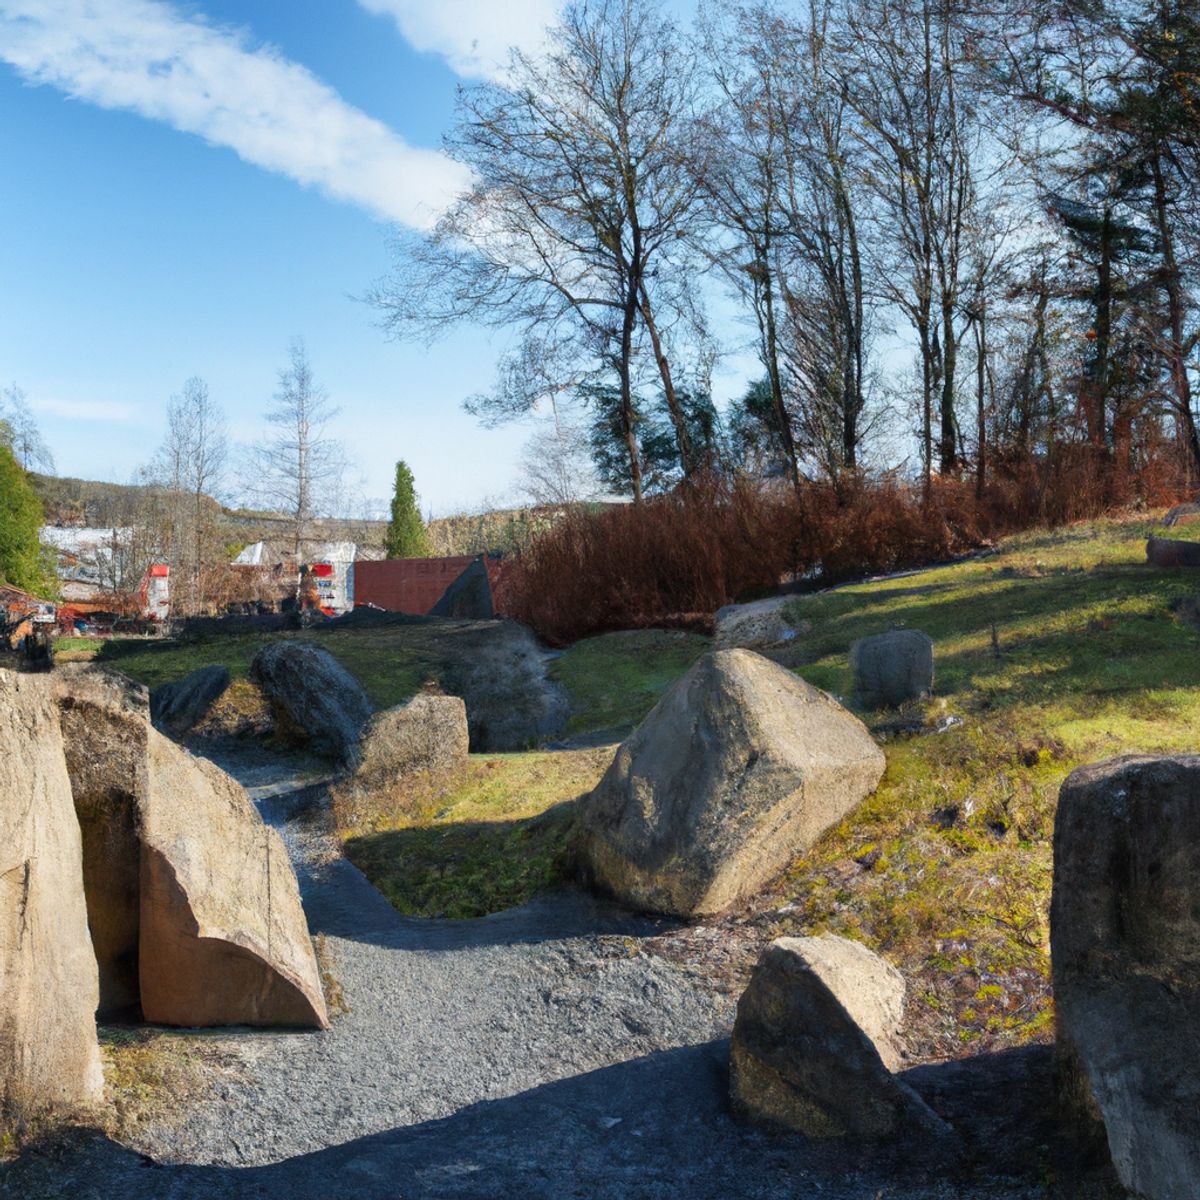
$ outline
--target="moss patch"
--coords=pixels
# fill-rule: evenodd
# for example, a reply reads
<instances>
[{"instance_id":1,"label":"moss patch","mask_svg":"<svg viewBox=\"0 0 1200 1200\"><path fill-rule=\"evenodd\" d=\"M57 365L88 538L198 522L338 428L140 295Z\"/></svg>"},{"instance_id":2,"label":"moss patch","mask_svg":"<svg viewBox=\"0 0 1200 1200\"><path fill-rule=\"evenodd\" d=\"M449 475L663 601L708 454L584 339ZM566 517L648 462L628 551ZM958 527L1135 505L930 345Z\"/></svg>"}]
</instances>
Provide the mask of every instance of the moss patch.
<instances>
[{"instance_id":1,"label":"moss patch","mask_svg":"<svg viewBox=\"0 0 1200 1200\"><path fill-rule=\"evenodd\" d=\"M711 645L711 639L696 634L667 630L636 630L602 635L578 641L551 664L550 675L566 689L572 705L568 732L574 734L610 730L617 740L639 723L664 693Z\"/></svg>"},{"instance_id":2,"label":"moss patch","mask_svg":"<svg viewBox=\"0 0 1200 1200\"><path fill-rule=\"evenodd\" d=\"M462 918L480 916L525 903L539 893L564 882L574 800L594 786L612 758L611 749L472 756L464 776L440 791L423 785L397 792L369 815L359 815L358 829L342 829L347 856L400 911L410 915Z\"/></svg>"}]
</instances>

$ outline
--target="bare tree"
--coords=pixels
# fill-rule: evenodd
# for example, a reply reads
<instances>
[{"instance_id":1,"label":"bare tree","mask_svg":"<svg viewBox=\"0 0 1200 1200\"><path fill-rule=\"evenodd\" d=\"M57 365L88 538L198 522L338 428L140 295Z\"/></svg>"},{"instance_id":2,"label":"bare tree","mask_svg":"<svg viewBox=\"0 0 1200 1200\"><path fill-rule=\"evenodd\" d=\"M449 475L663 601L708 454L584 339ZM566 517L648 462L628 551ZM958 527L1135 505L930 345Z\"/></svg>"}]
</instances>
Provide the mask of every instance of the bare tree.
<instances>
[{"instance_id":1,"label":"bare tree","mask_svg":"<svg viewBox=\"0 0 1200 1200\"><path fill-rule=\"evenodd\" d=\"M670 286L698 189L683 142L694 95L694 71L675 28L649 0L583 0L568 7L543 56L514 53L507 82L464 89L447 150L472 170L475 183L442 218L431 237L403 242L395 271L369 295L393 336L434 336L450 324L469 319L517 329L519 344L490 403L477 400L474 407L492 416L523 415L565 385L589 374L616 375L621 399L620 435L629 461L634 499L642 498L633 379L640 334L648 337L686 470L697 465L671 371L668 325L658 305L671 309L686 289ZM542 365L531 371L519 367L535 357Z\"/></svg>"},{"instance_id":2,"label":"bare tree","mask_svg":"<svg viewBox=\"0 0 1200 1200\"><path fill-rule=\"evenodd\" d=\"M329 498L341 495L340 486L345 467L345 457L340 443L328 434L328 423L339 413L315 379L303 340L298 338L289 345L289 365L278 373L278 388L265 417L275 432L251 449L250 464L253 475L246 488L258 503L288 516L295 556L300 559L302 542L308 538L313 517L330 509Z\"/></svg>"},{"instance_id":3,"label":"bare tree","mask_svg":"<svg viewBox=\"0 0 1200 1200\"><path fill-rule=\"evenodd\" d=\"M588 429L584 423L555 406L550 416L541 419L522 451L520 461L520 488L533 505L563 507L596 498L600 490L591 458Z\"/></svg>"},{"instance_id":4,"label":"bare tree","mask_svg":"<svg viewBox=\"0 0 1200 1200\"><path fill-rule=\"evenodd\" d=\"M3 391L0 407L0 429L4 434L4 440L11 448L16 457L26 471L40 471L47 474L53 474L55 467L54 457L43 437L28 404L27 393L14 382Z\"/></svg>"},{"instance_id":5,"label":"bare tree","mask_svg":"<svg viewBox=\"0 0 1200 1200\"><path fill-rule=\"evenodd\" d=\"M192 613L203 611L206 599L205 577L221 560L214 497L221 490L228 456L228 445L224 413L212 398L204 380L195 375L185 382L182 392L169 398L166 435L145 475L157 487L164 538L164 550L172 566L173 605L180 611Z\"/></svg>"}]
</instances>

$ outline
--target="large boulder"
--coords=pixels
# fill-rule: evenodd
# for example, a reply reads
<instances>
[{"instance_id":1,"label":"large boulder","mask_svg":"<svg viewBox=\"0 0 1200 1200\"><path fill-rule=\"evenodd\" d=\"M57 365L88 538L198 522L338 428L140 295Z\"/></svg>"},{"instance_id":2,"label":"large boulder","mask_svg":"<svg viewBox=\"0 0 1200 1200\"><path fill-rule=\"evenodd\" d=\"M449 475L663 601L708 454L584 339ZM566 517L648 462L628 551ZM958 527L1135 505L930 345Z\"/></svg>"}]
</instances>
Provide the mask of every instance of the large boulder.
<instances>
[{"instance_id":1,"label":"large boulder","mask_svg":"<svg viewBox=\"0 0 1200 1200\"><path fill-rule=\"evenodd\" d=\"M811 622L792 618L789 613L796 597L784 595L743 604L725 606L715 613L715 644L718 649L745 648L760 651L784 646L811 630Z\"/></svg>"},{"instance_id":2,"label":"large boulder","mask_svg":"<svg viewBox=\"0 0 1200 1200\"><path fill-rule=\"evenodd\" d=\"M143 699L97 680L80 678L60 684L60 713L70 783L83 840L84 879L101 978L101 1013L120 1012L138 1001L145 1019L170 1025L267 1024L325 1027L328 1023L317 967L291 864L278 833L264 825L243 787L209 762L195 758L152 728Z\"/></svg>"},{"instance_id":3,"label":"large boulder","mask_svg":"<svg viewBox=\"0 0 1200 1200\"><path fill-rule=\"evenodd\" d=\"M1163 538L1152 535L1147 539L1146 552L1148 564L1161 568L1184 567L1193 567L1200 566L1200 542L1173 538Z\"/></svg>"},{"instance_id":4,"label":"large boulder","mask_svg":"<svg viewBox=\"0 0 1200 1200\"><path fill-rule=\"evenodd\" d=\"M228 669L219 664L199 668L180 679L160 686L150 694L150 713L155 726L174 736L180 737L192 730L204 718L230 685L231 679Z\"/></svg>"},{"instance_id":5,"label":"large boulder","mask_svg":"<svg viewBox=\"0 0 1200 1200\"><path fill-rule=\"evenodd\" d=\"M1115 1169L1126 1188L1153 1200L1183 1200L1200 1196L1200 1011L1200 755L1119 758L1077 769L1062 785L1055 827L1051 938L1052 970L1065 1094L1078 1105L1079 1114L1102 1120Z\"/></svg>"},{"instance_id":6,"label":"large boulder","mask_svg":"<svg viewBox=\"0 0 1200 1200\"><path fill-rule=\"evenodd\" d=\"M429 613L430 616L472 620L489 620L495 618L495 613L490 581L484 559L480 556L470 564L448 587Z\"/></svg>"},{"instance_id":7,"label":"large boulder","mask_svg":"<svg viewBox=\"0 0 1200 1200\"><path fill-rule=\"evenodd\" d=\"M26 1114L47 1108L80 1109L102 1098L102 1075L95 1020L98 997L97 967L89 936L83 885L80 829L75 817L57 713L46 679L0 671L0 1086L0 1113Z\"/></svg>"},{"instance_id":8,"label":"large boulder","mask_svg":"<svg viewBox=\"0 0 1200 1200\"><path fill-rule=\"evenodd\" d=\"M460 697L421 693L405 704L375 714L364 728L355 751L352 771L335 785L337 798L353 810L365 801L376 803L404 781L417 776L447 778L465 768L468 756L469 736L466 706Z\"/></svg>"},{"instance_id":9,"label":"large boulder","mask_svg":"<svg viewBox=\"0 0 1200 1200\"><path fill-rule=\"evenodd\" d=\"M739 1003L731 1046L731 1090L735 1111L748 1119L818 1137L885 1138L909 1128L941 1133L945 1126L914 1092L892 1074L900 1064L898 1036L905 1000L905 982L899 971L862 945L833 935L775 940L764 952Z\"/></svg>"},{"instance_id":10,"label":"large boulder","mask_svg":"<svg viewBox=\"0 0 1200 1200\"><path fill-rule=\"evenodd\" d=\"M747 650L725 650L706 654L673 686L619 750L601 782L579 807L580 863L585 878L634 907L681 916L722 912L760 889L875 788L885 768L884 757L860 721L829 697L767 659Z\"/></svg>"},{"instance_id":11,"label":"large boulder","mask_svg":"<svg viewBox=\"0 0 1200 1200\"><path fill-rule=\"evenodd\" d=\"M897 707L909 701L926 698L932 693L934 682L934 646L929 636L919 630L899 629L857 640L851 647L850 660L854 704L865 709Z\"/></svg>"},{"instance_id":12,"label":"large boulder","mask_svg":"<svg viewBox=\"0 0 1200 1200\"><path fill-rule=\"evenodd\" d=\"M504 620L445 626L444 661L440 680L445 691L462 697L466 705L472 751L489 753L523 750L559 736L566 725L570 707L562 689L548 679L545 655L530 629L514 621Z\"/></svg>"},{"instance_id":13,"label":"large boulder","mask_svg":"<svg viewBox=\"0 0 1200 1200\"><path fill-rule=\"evenodd\" d=\"M315 753L348 762L352 758L360 733L372 714L372 706L364 690L354 677L327 651L311 643L292 640L279 640L258 651L252 662L250 674L285 725L297 731Z\"/></svg>"}]
</instances>

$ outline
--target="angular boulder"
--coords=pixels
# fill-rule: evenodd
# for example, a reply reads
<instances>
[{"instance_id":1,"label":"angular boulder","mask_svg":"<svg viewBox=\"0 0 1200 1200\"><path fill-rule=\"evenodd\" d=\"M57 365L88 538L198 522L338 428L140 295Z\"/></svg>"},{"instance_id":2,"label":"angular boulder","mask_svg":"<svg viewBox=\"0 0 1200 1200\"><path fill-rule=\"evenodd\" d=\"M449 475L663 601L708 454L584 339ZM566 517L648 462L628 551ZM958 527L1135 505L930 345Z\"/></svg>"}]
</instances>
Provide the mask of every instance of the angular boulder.
<instances>
[{"instance_id":1,"label":"angular boulder","mask_svg":"<svg viewBox=\"0 0 1200 1200\"><path fill-rule=\"evenodd\" d=\"M448 587L428 614L437 617L473 620L492 620L495 614L490 581L484 559L480 556L470 564Z\"/></svg>"},{"instance_id":2,"label":"angular boulder","mask_svg":"<svg viewBox=\"0 0 1200 1200\"><path fill-rule=\"evenodd\" d=\"M722 912L756 892L875 789L884 771L885 758L861 722L832 699L783 668L748 650L725 650L706 654L676 683L621 747L598 787L581 803L578 819L580 868L586 880L636 908L680 916Z\"/></svg>"},{"instance_id":3,"label":"angular boulder","mask_svg":"<svg viewBox=\"0 0 1200 1200\"><path fill-rule=\"evenodd\" d=\"M118 1013L137 1001L146 1020L172 1025L267 1024L326 1027L328 1023L316 962L290 861L278 833L265 825L242 787L217 767L182 750L150 725L144 701L91 678L61 683L59 705L70 783L83 840L84 879L101 978L101 1013Z\"/></svg>"},{"instance_id":4,"label":"angular boulder","mask_svg":"<svg viewBox=\"0 0 1200 1200\"><path fill-rule=\"evenodd\" d=\"M1078 1106L1079 1115L1102 1121L1115 1170L1125 1187L1152 1200L1182 1200L1200 1195L1200 1016L1200 754L1160 757L1124 757L1080 768L1068 777L1061 789L1054 836L1054 873L1051 912L1051 958L1064 1091Z\"/></svg>"},{"instance_id":5,"label":"angular boulder","mask_svg":"<svg viewBox=\"0 0 1200 1200\"><path fill-rule=\"evenodd\" d=\"M789 615L789 607L796 599L791 596L778 596L744 604L724 606L715 613L715 646L720 649L741 648L761 650L782 646L811 631L811 623L806 620L792 620Z\"/></svg>"},{"instance_id":6,"label":"angular boulder","mask_svg":"<svg viewBox=\"0 0 1200 1200\"><path fill-rule=\"evenodd\" d=\"M932 693L934 682L934 646L928 635L918 630L900 629L858 640L851 646L850 661L854 704L865 709L895 708L909 701L926 698Z\"/></svg>"},{"instance_id":7,"label":"angular boulder","mask_svg":"<svg viewBox=\"0 0 1200 1200\"><path fill-rule=\"evenodd\" d=\"M314 752L347 762L352 759L360 733L372 714L372 706L363 688L327 651L311 643L292 640L281 640L269 644L257 653L251 664L250 675L285 725L296 730Z\"/></svg>"},{"instance_id":8,"label":"angular boulder","mask_svg":"<svg viewBox=\"0 0 1200 1200\"><path fill-rule=\"evenodd\" d=\"M228 669L218 664L199 668L181 679L163 685L150 693L150 712L154 725L173 736L179 737L189 732L204 718L230 685L231 679Z\"/></svg>"},{"instance_id":9,"label":"angular boulder","mask_svg":"<svg viewBox=\"0 0 1200 1200\"><path fill-rule=\"evenodd\" d=\"M901 1064L897 1038L904 1007L905 984L900 972L861 944L828 934L818 937L776 939L764 952L739 1003L731 1046L731 1092L735 1111L750 1120L816 1137L887 1138L908 1128L943 1133L944 1125L916 1094L891 1073Z\"/></svg>"},{"instance_id":10,"label":"angular boulder","mask_svg":"<svg viewBox=\"0 0 1200 1200\"><path fill-rule=\"evenodd\" d=\"M103 1084L95 1021L98 994L97 966L89 936L83 886L81 837L72 802L57 711L45 678L0 671L0 1088L0 1112L29 1114L49 1108L81 1109L101 1099Z\"/></svg>"}]
</instances>

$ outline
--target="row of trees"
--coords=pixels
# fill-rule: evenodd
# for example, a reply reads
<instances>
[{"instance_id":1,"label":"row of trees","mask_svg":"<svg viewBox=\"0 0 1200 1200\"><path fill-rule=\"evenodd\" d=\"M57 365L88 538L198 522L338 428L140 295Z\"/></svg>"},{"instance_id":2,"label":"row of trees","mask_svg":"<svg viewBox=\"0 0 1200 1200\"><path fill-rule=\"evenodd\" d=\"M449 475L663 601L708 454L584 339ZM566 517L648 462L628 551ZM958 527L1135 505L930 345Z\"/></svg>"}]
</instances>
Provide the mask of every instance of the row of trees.
<instances>
[{"instance_id":1,"label":"row of trees","mask_svg":"<svg viewBox=\"0 0 1200 1200\"><path fill-rule=\"evenodd\" d=\"M514 53L506 80L464 89L446 150L472 170L473 184L429 234L402 239L393 271L371 294L393 336L430 338L460 320L482 320L516 332L493 391L467 404L489 423L549 410L562 463L578 460L580 426L602 479L635 498L703 472L719 456L802 487L806 477L837 481L865 466L911 461L924 479L973 472L980 490L995 463L1048 456L1065 442L1084 445L1117 483L1164 455L1192 481L1200 477L1192 360L1197 340L1197 147L1200 136L1200 8L1191 0L1071 0L1052 6L1005 0L981 8L954 0L808 0L710 4L693 31L682 32L654 0L585 0L569 6L542 54ZM711 401L711 374L721 351L705 314L733 304L760 372L720 429Z\"/></svg>"}]
</instances>

